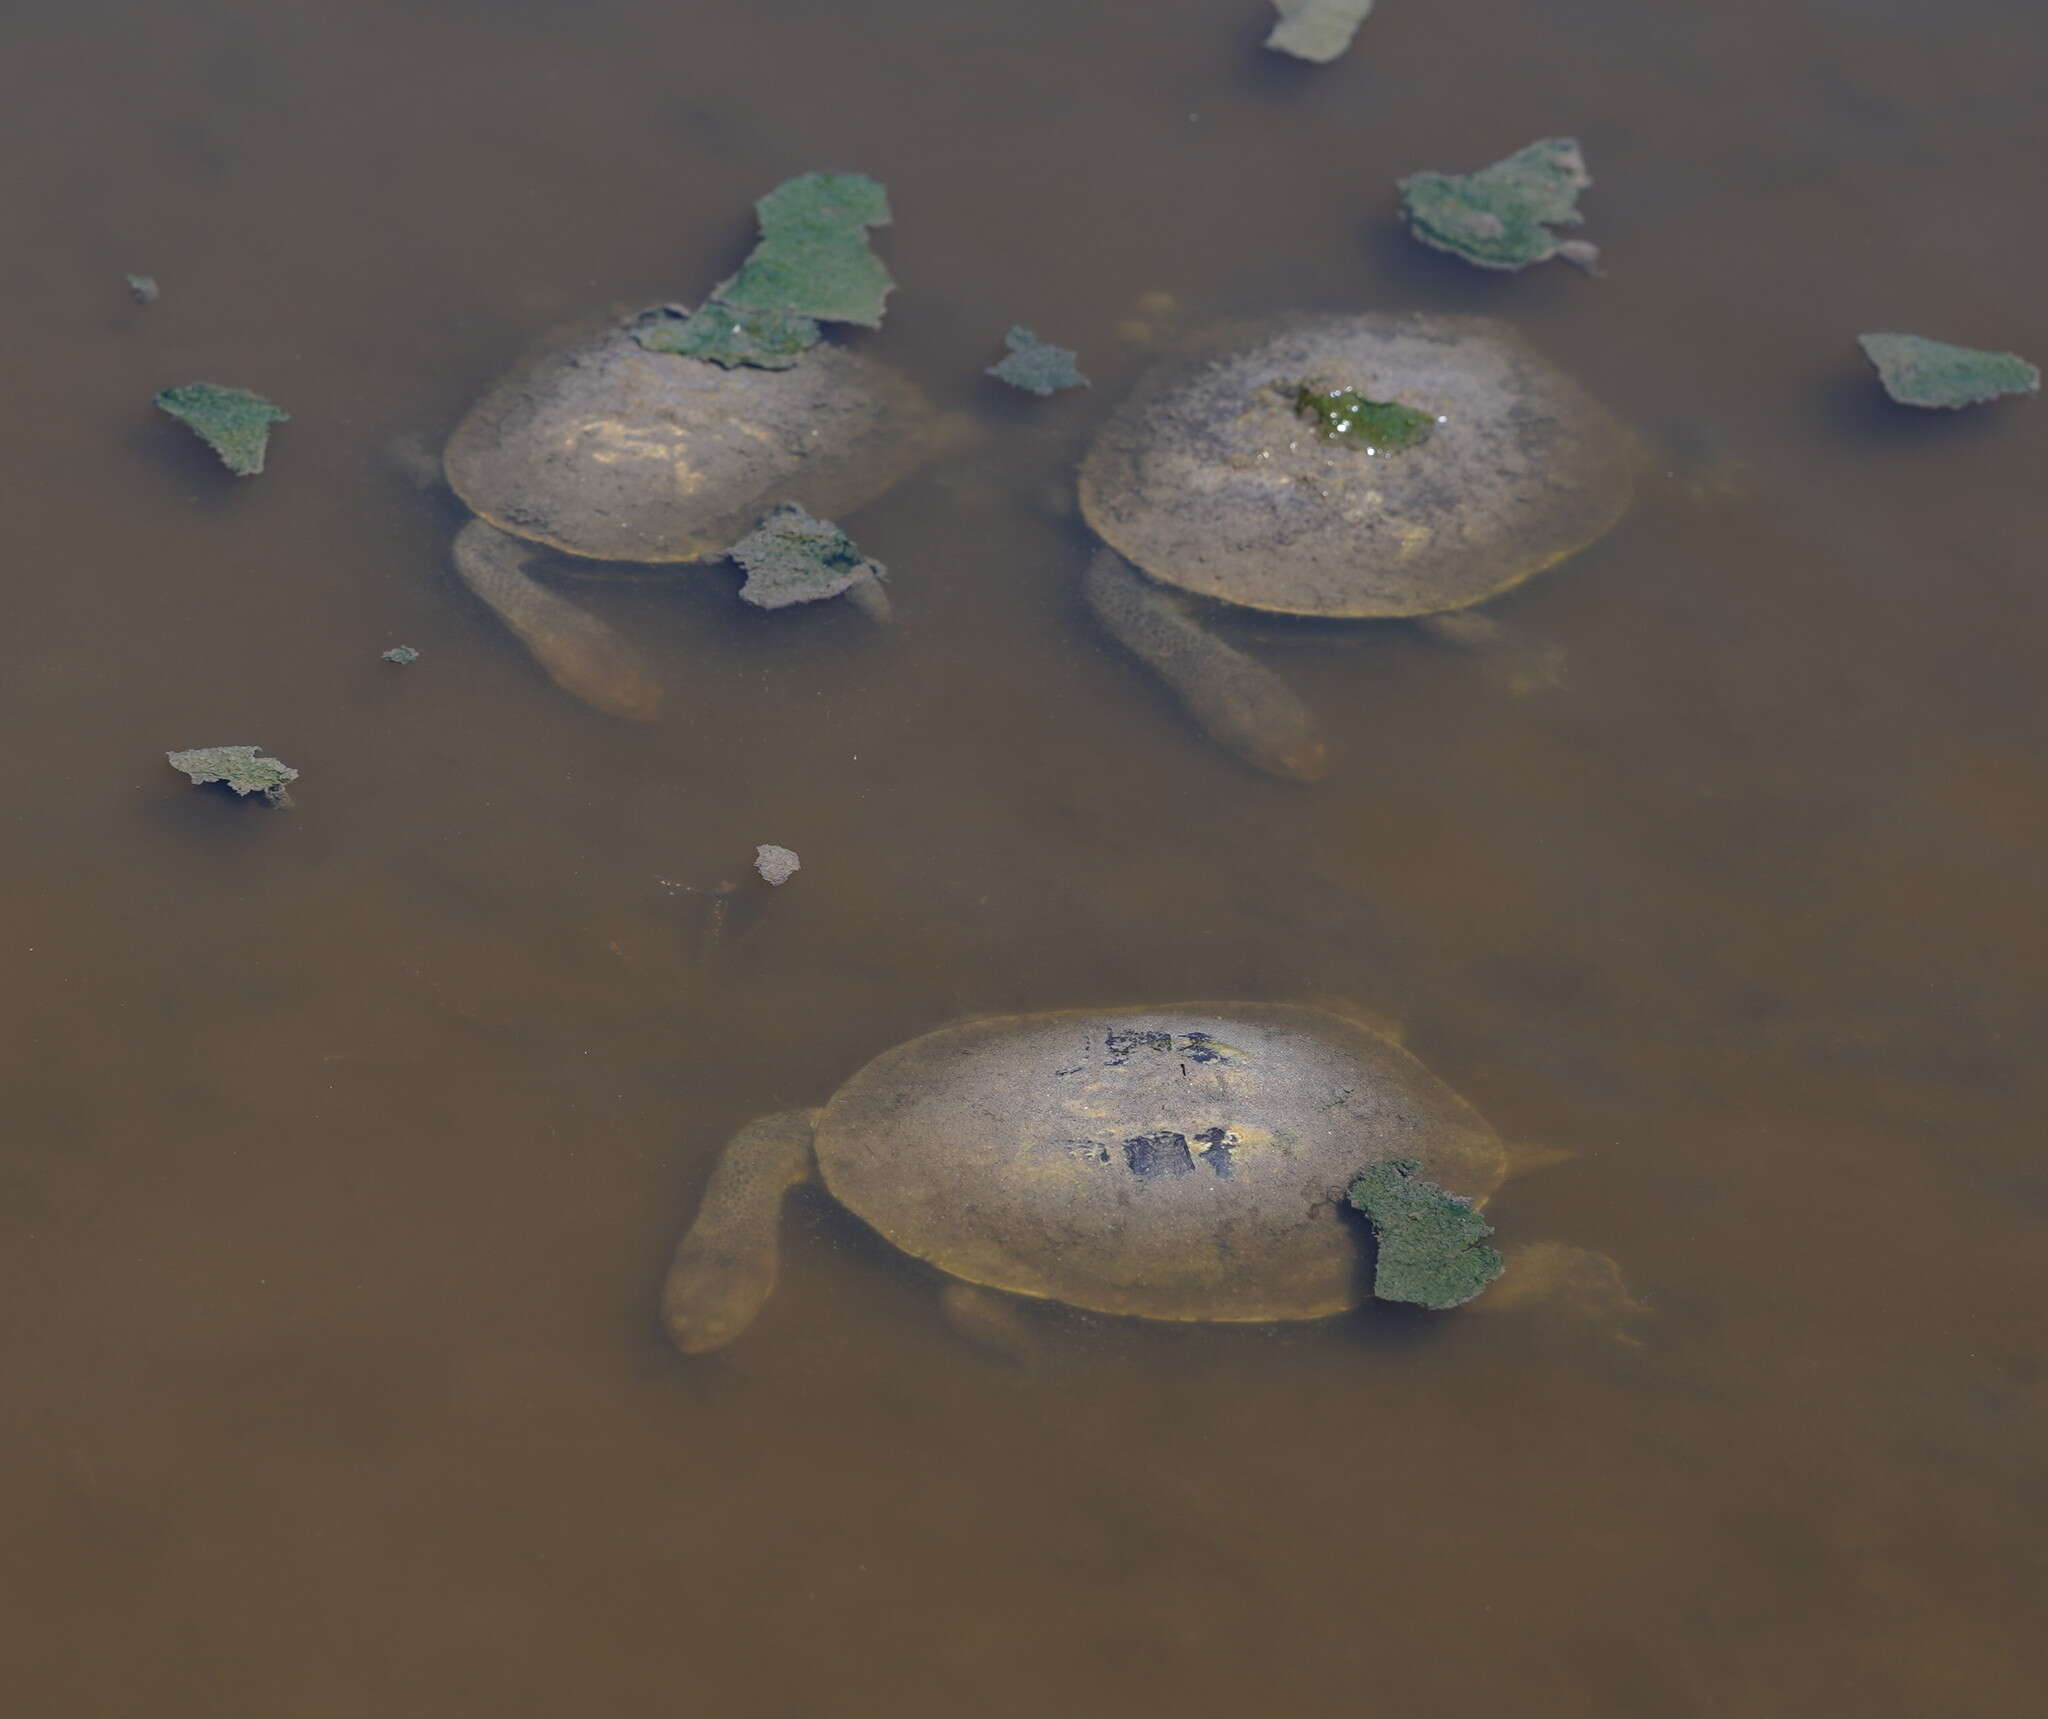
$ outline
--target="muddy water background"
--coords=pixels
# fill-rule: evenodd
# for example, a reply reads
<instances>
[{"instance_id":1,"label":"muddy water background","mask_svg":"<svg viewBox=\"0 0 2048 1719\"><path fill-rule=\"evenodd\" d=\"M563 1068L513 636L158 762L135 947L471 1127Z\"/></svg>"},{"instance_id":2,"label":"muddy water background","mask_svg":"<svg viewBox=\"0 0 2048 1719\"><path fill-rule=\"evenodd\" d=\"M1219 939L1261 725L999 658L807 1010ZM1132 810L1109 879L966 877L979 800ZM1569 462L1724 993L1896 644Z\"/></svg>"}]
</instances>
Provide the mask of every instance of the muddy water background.
<instances>
[{"instance_id":1,"label":"muddy water background","mask_svg":"<svg viewBox=\"0 0 2048 1719\"><path fill-rule=\"evenodd\" d=\"M1886 409L1849 337L1893 326L2040 353L2040 14L2000 0L1387 5L1349 60L1319 71L1259 53L1259 4L826 5L70 4L17 7L0 87L6 581L0 1271L3 1682L19 1715L1344 1713L1646 1715L2021 1713L2038 1684L2043 1366L2041 581L2038 401L1951 418ZM724 1135L759 1110L818 1099L866 1055L959 1013L1142 998L1336 993L1400 1014L1417 1049L1514 1137L1582 1149L1496 1207L1510 1237L1563 1236L1622 1256L1659 1315L1641 1355L1507 1317L1221 1333L1074 1322L1023 1380L948 1335L924 1277L820 1200L797 1204L781 1294L729 1356L685 1363L652 1323L660 1268ZM1056 503L1076 448L1142 362L1114 326L1152 288L1204 311L1414 305L1507 314L1668 450L1633 517L1604 544L1498 606L1519 635L1563 647L1566 685L1518 697L1493 665L1397 627L1265 645L1327 721L1343 762L1318 792L1262 782L1201 747L1076 609L1084 536ZM698 295L745 251L753 195L823 164L881 176L898 214L882 245L903 285L877 346L989 427L984 447L860 514L860 540L898 570L899 625L740 611L724 578L591 597L669 668L664 720L629 730L559 696L446 571L451 515L385 474L390 437L442 427L531 338L592 308ZM1491 278L1414 247L1390 223L1390 179L1569 130L1586 141L1610 274ZM146 401L197 376L257 388L293 409L265 477L238 485ZM161 750L250 740L305 771L289 816L187 789ZM1040 405L977 381L1011 320L1081 348L1095 389ZM804 855L795 884L740 894L715 959L698 959L702 899L768 840ZM158 274L162 303L130 307L124 270Z\"/></svg>"}]
</instances>

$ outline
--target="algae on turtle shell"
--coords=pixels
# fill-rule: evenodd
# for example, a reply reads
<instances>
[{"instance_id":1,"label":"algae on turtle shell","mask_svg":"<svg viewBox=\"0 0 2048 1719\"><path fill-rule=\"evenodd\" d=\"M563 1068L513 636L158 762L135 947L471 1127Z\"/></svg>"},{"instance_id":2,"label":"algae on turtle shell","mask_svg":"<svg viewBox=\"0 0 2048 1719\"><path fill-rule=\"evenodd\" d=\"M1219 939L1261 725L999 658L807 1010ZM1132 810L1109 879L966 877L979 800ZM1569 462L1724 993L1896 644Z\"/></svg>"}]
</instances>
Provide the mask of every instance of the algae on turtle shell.
<instances>
[{"instance_id":1,"label":"algae on turtle shell","mask_svg":"<svg viewBox=\"0 0 2048 1719\"><path fill-rule=\"evenodd\" d=\"M788 369L823 336L816 319L784 313L743 310L709 299L694 312L684 312L678 307L664 307L644 314L635 325L635 337L647 350L705 359L727 368L746 364L763 369Z\"/></svg>"},{"instance_id":2,"label":"algae on turtle shell","mask_svg":"<svg viewBox=\"0 0 2048 1719\"><path fill-rule=\"evenodd\" d=\"M1471 1202L1418 1175L1421 1165L1414 1158L1397 1158L1375 1164L1350 1183L1347 1200L1370 1219L1377 1243L1373 1292L1376 1299L1409 1303L1438 1311L1472 1300L1502 1273L1504 1259L1486 1242L1493 1232Z\"/></svg>"},{"instance_id":3,"label":"algae on turtle shell","mask_svg":"<svg viewBox=\"0 0 2048 1719\"><path fill-rule=\"evenodd\" d=\"M1364 450L1368 455L1399 452L1426 440L1436 427L1435 415L1390 401L1373 401L1354 388L1337 388L1319 392L1311 383L1300 383L1294 390L1295 411L1311 425L1321 439Z\"/></svg>"}]
</instances>

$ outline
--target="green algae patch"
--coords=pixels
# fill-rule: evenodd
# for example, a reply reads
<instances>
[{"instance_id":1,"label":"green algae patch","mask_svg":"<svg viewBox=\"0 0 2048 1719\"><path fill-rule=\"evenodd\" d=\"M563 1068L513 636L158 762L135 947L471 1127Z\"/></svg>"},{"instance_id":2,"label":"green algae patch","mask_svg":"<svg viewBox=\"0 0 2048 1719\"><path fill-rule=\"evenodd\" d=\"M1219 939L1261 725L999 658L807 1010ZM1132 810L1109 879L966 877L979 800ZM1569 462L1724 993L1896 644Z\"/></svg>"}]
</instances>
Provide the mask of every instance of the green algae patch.
<instances>
[{"instance_id":1,"label":"green algae patch","mask_svg":"<svg viewBox=\"0 0 2048 1719\"><path fill-rule=\"evenodd\" d=\"M1348 1201L1370 1219L1378 1243L1373 1292L1376 1299L1409 1303L1432 1309L1447 1309L1471 1300L1502 1273L1503 1257L1486 1242L1493 1231L1470 1202L1419 1176L1418 1160L1398 1159L1378 1163L1351 1182Z\"/></svg>"},{"instance_id":2,"label":"green algae patch","mask_svg":"<svg viewBox=\"0 0 2048 1719\"><path fill-rule=\"evenodd\" d=\"M298 778L299 772L281 761L261 754L256 746L224 746L166 752L166 760L174 768L187 774L193 785L222 784L241 796L260 792L272 806L290 806L287 786Z\"/></svg>"},{"instance_id":3,"label":"green algae patch","mask_svg":"<svg viewBox=\"0 0 2048 1719\"><path fill-rule=\"evenodd\" d=\"M219 456L230 471L239 476L255 475L264 469L270 425L290 420L286 411L250 391L201 383L163 389L154 398L154 404L192 429Z\"/></svg>"},{"instance_id":4,"label":"green algae patch","mask_svg":"<svg viewBox=\"0 0 2048 1719\"><path fill-rule=\"evenodd\" d=\"M739 597L762 608L775 609L831 598L887 578L883 565L862 555L850 536L833 523L813 518L801 506L787 501L768 512L755 529L726 552L748 574Z\"/></svg>"},{"instance_id":5,"label":"green algae patch","mask_svg":"<svg viewBox=\"0 0 2048 1719\"><path fill-rule=\"evenodd\" d=\"M1358 29L1373 9L1376 0L1272 0L1279 17L1263 46L1317 64L1334 61L1349 47Z\"/></svg>"},{"instance_id":6,"label":"green algae patch","mask_svg":"<svg viewBox=\"0 0 2048 1719\"><path fill-rule=\"evenodd\" d=\"M1598 248L1582 240L1562 240L1549 229L1581 224L1576 198L1591 183L1578 142L1567 137L1540 140L1497 162L1464 175L1425 171L1397 181L1412 234L1422 243L1455 254L1480 267L1515 271L1559 255L1591 271L1596 265Z\"/></svg>"},{"instance_id":7,"label":"green algae patch","mask_svg":"<svg viewBox=\"0 0 2048 1719\"><path fill-rule=\"evenodd\" d=\"M1041 340L1029 329L1020 325L1010 328L1003 337L1009 354L984 373L1019 389L1044 397L1064 389L1089 386L1089 380L1077 369L1077 352Z\"/></svg>"},{"instance_id":8,"label":"green algae patch","mask_svg":"<svg viewBox=\"0 0 2048 1719\"><path fill-rule=\"evenodd\" d=\"M1885 391L1896 402L1923 408L1959 408L2008 395L2037 392L2040 386L2040 369L2013 354L1968 348L1909 334L1871 333L1859 335L1859 344L1877 371Z\"/></svg>"},{"instance_id":9,"label":"green algae patch","mask_svg":"<svg viewBox=\"0 0 2048 1719\"><path fill-rule=\"evenodd\" d=\"M891 223L886 188L865 175L813 172L787 180L755 203L761 237L743 265L694 312L662 309L638 320L634 337L649 350L699 358L727 367L790 368L821 336L820 322L841 321L876 329L881 324L885 300L895 283L868 243L867 229Z\"/></svg>"},{"instance_id":10,"label":"green algae patch","mask_svg":"<svg viewBox=\"0 0 2048 1719\"><path fill-rule=\"evenodd\" d=\"M381 660L399 666L407 666L419 660L421 654L416 648L402 644L380 653Z\"/></svg>"},{"instance_id":11,"label":"green algae patch","mask_svg":"<svg viewBox=\"0 0 2048 1719\"><path fill-rule=\"evenodd\" d=\"M649 350L709 360L727 368L745 365L767 369L788 369L821 338L822 330L816 319L779 312L741 310L712 299L690 313L666 308L645 314L634 327L635 338Z\"/></svg>"},{"instance_id":12,"label":"green algae patch","mask_svg":"<svg viewBox=\"0 0 2048 1719\"><path fill-rule=\"evenodd\" d=\"M755 203L762 237L739 272L710 295L718 302L745 311L768 312L879 328L893 279L869 246L866 229L890 224L891 216L885 187L865 175L816 172L788 180Z\"/></svg>"},{"instance_id":13,"label":"green algae patch","mask_svg":"<svg viewBox=\"0 0 2048 1719\"><path fill-rule=\"evenodd\" d=\"M1298 415L1313 426L1320 439L1359 449L1370 455L1399 452L1427 440L1437 425L1432 414L1392 402L1373 401L1354 389L1342 388L1323 392L1304 382L1294 387L1294 407Z\"/></svg>"}]
</instances>

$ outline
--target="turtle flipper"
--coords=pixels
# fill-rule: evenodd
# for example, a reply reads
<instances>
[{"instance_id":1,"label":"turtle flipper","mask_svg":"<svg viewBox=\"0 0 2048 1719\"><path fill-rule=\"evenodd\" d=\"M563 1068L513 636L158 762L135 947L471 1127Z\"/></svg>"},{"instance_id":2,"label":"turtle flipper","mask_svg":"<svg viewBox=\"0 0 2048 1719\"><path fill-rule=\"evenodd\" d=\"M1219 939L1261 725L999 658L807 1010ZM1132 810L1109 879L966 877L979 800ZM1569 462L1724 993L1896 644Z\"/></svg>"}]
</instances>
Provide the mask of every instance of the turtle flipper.
<instances>
[{"instance_id":1,"label":"turtle flipper","mask_svg":"<svg viewBox=\"0 0 2048 1719\"><path fill-rule=\"evenodd\" d=\"M1170 595L1136 571L1121 555L1105 547L1091 560L1082 580L1087 605L1107 631L1163 679L1205 731L1239 759L1268 774L1299 781L1319 780L1328 768L1327 748L1314 716L1279 676L1201 627Z\"/></svg>"},{"instance_id":2,"label":"turtle flipper","mask_svg":"<svg viewBox=\"0 0 2048 1719\"><path fill-rule=\"evenodd\" d=\"M1499 1280L1472 1306L1489 1313L1540 1309L1547 1316L1588 1329L1631 1348L1644 1346L1635 1331L1652 1314L1649 1304L1633 1294L1618 1263L1609 1255L1574 1245L1546 1240L1522 1244L1506 1249L1506 1266Z\"/></svg>"},{"instance_id":3,"label":"turtle flipper","mask_svg":"<svg viewBox=\"0 0 2048 1719\"><path fill-rule=\"evenodd\" d=\"M1473 607L1413 618L1415 627L1430 639L1454 649L1482 654L1491 661L1492 672L1510 694L1518 697L1563 690L1567 685L1565 649L1554 642L1527 638L1492 615Z\"/></svg>"},{"instance_id":4,"label":"turtle flipper","mask_svg":"<svg viewBox=\"0 0 2048 1719\"><path fill-rule=\"evenodd\" d=\"M535 580L527 569L534 547L477 518L464 525L453 543L455 569L468 587L497 613L561 688L604 713L633 720L652 720L660 703L661 687L637 651L612 629Z\"/></svg>"},{"instance_id":5,"label":"turtle flipper","mask_svg":"<svg viewBox=\"0 0 2048 1719\"><path fill-rule=\"evenodd\" d=\"M974 1284L955 1280L946 1282L940 1290L940 1307L945 1319L958 1335L989 1354L1019 1366L1028 1366L1038 1358L1039 1347L1036 1331L1017 1298Z\"/></svg>"},{"instance_id":6,"label":"turtle flipper","mask_svg":"<svg viewBox=\"0 0 2048 1719\"><path fill-rule=\"evenodd\" d=\"M710 1178L697 1217L677 1247L663 1290L663 1321L673 1341L686 1353L704 1353L732 1341L751 1323L775 1286L779 1267L779 1225L784 1198L792 1188L812 1178L815 1166L812 1148L816 1111L774 1113L745 1125L726 1145Z\"/></svg>"}]
</instances>

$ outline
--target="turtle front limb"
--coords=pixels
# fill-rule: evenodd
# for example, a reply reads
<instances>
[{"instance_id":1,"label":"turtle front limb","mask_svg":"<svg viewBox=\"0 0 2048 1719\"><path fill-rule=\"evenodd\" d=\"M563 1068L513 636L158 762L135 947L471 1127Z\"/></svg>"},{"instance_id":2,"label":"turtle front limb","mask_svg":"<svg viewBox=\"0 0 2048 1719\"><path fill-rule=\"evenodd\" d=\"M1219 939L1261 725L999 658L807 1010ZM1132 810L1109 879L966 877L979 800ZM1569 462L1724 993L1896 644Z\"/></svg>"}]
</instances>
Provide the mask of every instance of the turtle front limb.
<instances>
[{"instance_id":1,"label":"turtle front limb","mask_svg":"<svg viewBox=\"0 0 2048 1719\"><path fill-rule=\"evenodd\" d=\"M1087 605L1107 631L1163 679L1197 723L1214 739L1241 760L1268 774L1304 782L1320 779L1327 770L1327 748L1314 716L1279 676L1206 630L1171 596L1106 546L1095 555L1082 579Z\"/></svg>"},{"instance_id":2,"label":"turtle front limb","mask_svg":"<svg viewBox=\"0 0 2048 1719\"><path fill-rule=\"evenodd\" d=\"M774 1113L745 1125L726 1145L708 1183L698 1215L678 1245L663 1288L663 1320L672 1339L685 1353L703 1353L731 1342L753 1321L775 1286L779 1268L779 1227L784 1198L792 1188L811 1179L816 1169L812 1146L816 1111Z\"/></svg>"},{"instance_id":3,"label":"turtle front limb","mask_svg":"<svg viewBox=\"0 0 2048 1719\"><path fill-rule=\"evenodd\" d=\"M409 431L395 437L388 445L387 452L389 466L423 495L446 495L447 487L440 449L420 431Z\"/></svg>"},{"instance_id":4,"label":"turtle front limb","mask_svg":"<svg viewBox=\"0 0 2048 1719\"><path fill-rule=\"evenodd\" d=\"M466 585L498 614L560 687L603 713L633 720L651 720L660 704L661 688L637 651L609 627L538 582L528 570L535 548L480 519L473 519L459 531L453 546L454 567Z\"/></svg>"},{"instance_id":5,"label":"turtle front limb","mask_svg":"<svg viewBox=\"0 0 2048 1719\"><path fill-rule=\"evenodd\" d=\"M844 594L846 601L869 621L879 624L887 624L893 620L893 605L881 581L870 574L856 581Z\"/></svg>"}]
</instances>

